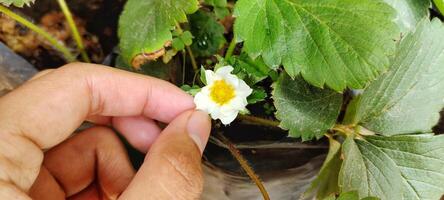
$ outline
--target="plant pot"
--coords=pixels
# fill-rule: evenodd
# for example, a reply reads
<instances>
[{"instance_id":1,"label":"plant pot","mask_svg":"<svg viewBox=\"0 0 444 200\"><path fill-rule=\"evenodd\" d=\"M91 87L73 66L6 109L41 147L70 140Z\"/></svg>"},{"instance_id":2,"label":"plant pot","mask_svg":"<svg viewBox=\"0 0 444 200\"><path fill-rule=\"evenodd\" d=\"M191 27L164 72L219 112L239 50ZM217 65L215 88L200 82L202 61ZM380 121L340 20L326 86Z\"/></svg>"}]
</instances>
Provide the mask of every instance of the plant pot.
<instances>
[{"instance_id":1,"label":"plant pot","mask_svg":"<svg viewBox=\"0 0 444 200\"><path fill-rule=\"evenodd\" d=\"M228 127L222 129L225 135L230 138L259 176L269 194L271 199L287 200L288 199L300 199L303 193L317 174L325 157L329 145L323 141L311 143L302 143L300 140L287 138L284 131L274 128L268 128L255 125L249 125L238 123L234 123ZM204 191L201 199L243 199L247 200L254 199L262 199L262 195L258 188L244 172L238 163L229 152L226 146L216 138L212 137L206 149L204 156L203 168L205 180ZM260 140L251 141L253 133L256 137L253 138ZM247 132L251 134L240 134Z\"/></svg>"}]
</instances>

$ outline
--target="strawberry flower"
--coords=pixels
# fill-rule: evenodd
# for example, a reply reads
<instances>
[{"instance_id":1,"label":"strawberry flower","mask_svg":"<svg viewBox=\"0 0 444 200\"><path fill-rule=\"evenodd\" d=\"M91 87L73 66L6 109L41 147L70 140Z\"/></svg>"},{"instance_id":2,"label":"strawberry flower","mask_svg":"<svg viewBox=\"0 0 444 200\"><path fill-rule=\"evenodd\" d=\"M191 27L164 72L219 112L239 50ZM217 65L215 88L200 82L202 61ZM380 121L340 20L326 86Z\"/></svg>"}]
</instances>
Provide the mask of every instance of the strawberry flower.
<instances>
[{"instance_id":1,"label":"strawberry flower","mask_svg":"<svg viewBox=\"0 0 444 200\"><path fill-rule=\"evenodd\" d=\"M232 74L233 68L232 66L226 66L218 68L215 72L206 69L205 73L207 85L199 92L195 96L194 100L197 109L204 111L210 114L213 119L220 119L222 123L226 125L231 123L237 116L240 111L245 110L248 103L246 98L252 93L252 89L242 80Z\"/></svg>"}]
</instances>

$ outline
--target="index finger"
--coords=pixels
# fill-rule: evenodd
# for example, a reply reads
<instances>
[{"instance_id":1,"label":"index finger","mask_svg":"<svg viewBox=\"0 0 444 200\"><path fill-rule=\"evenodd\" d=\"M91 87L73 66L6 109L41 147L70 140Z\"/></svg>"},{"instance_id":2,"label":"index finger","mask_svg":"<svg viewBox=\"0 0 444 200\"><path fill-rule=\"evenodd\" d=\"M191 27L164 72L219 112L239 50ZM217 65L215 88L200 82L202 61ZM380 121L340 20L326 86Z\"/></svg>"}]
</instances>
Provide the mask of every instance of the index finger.
<instances>
[{"instance_id":1,"label":"index finger","mask_svg":"<svg viewBox=\"0 0 444 200\"><path fill-rule=\"evenodd\" d=\"M159 79L92 64L74 63L58 69L43 76L32 80L0 100L0 130L15 134L21 134L31 140L41 148L51 148L65 139L90 115L114 116L136 116L141 115L167 123L179 114L194 107L193 98L170 83Z\"/></svg>"}]
</instances>

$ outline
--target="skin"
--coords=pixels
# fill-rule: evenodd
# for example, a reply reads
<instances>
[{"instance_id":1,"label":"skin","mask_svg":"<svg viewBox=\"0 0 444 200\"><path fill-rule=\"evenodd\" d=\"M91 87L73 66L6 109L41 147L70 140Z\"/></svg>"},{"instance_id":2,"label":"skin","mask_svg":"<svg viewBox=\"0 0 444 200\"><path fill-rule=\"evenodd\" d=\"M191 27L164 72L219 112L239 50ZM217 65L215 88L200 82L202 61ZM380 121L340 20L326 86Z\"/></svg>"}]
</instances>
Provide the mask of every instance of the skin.
<instances>
[{"instance_id":1,"label":"skin","mask_svg":"<svg viewBox=\"0 0 444 200\"><path fill-rule=\"evenodd\" d=\"M97 65L74 63L55 70L42 72L19 88L0 99L0 199L42 199L46 200L65 199L139 199L198 199L202 191L203 183L201 165L201 156L209 136L211 125L208 115L200 111L195 111L192 97L171 84L161 80ZM111 126L117 130L135 147L147 155L141 168L136 172L132 167L125 149L116 135L112 130ZM80 133L72 134L85 120L97 125ZM159 121L168 124L162 131L155 121Z\"/></svg>"}]
</instances>

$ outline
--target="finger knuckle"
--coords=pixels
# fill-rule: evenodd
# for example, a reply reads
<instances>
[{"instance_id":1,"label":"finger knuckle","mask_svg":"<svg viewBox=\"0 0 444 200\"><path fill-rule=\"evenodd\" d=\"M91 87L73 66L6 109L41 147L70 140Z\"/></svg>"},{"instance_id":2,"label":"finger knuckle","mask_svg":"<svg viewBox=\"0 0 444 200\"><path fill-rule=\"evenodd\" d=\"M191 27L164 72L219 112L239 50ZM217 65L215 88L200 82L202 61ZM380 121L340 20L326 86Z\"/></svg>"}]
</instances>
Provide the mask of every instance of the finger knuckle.
<instances>
[{"instance_id":1,"label":"finger knuckle","mask_svg":"<svg viewBox=\"0 0 444 200\"><path fill-rule=\"evenodd\" d=\"M43 153L37 145L27 138L21 135L13 134L5 134L0 137L0 172L0 180L10 182L16 185L20 188L25 190L29 189L32 184L37 176L41 165L43 161Z\"/></svg>"},{"instance_id":2,"label":"finger knuckle","mask_svg":"<svg viewBox=\"0 0 444 200\"><path fill-rule=\"evenodd\" d=\"M169 173L181 178L176 179L180 182L179 185L183 186L183 191L186 191L186 195L198 196L201 194L203 187L203 178L202 171L201 167L199 163L195 163L194 159L190 159L190 155L184 152L172 151L167 151L163 153L163 158L166 162L169 169Z\"/></svg>"}]
</instances>

